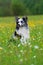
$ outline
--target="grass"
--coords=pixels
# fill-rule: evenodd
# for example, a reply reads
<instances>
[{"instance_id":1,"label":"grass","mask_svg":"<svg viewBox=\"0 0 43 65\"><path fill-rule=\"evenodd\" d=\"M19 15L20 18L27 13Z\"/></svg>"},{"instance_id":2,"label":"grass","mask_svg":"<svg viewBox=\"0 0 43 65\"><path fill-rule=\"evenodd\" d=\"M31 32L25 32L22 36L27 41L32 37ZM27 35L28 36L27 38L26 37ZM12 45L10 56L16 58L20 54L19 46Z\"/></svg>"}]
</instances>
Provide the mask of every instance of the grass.
<instances>
[{"instance_id":1,"label":"grass","mask_svg":"<svg viewBox=\"0 0 43 65\"><path fill-rule=\"evenodd\" d=\"M9 40L11 37L15 29L15 18L13 17L0 17L0 65L43 65L43 16L29 16L28 19L29 17L28 22L28 24L30 28L30 41L27 46L25 46L21 45L20 41L18 40L13 41L9 42ZM9 44L9 45L8 46L8 44Z\"/></svg>"}]
</instances>

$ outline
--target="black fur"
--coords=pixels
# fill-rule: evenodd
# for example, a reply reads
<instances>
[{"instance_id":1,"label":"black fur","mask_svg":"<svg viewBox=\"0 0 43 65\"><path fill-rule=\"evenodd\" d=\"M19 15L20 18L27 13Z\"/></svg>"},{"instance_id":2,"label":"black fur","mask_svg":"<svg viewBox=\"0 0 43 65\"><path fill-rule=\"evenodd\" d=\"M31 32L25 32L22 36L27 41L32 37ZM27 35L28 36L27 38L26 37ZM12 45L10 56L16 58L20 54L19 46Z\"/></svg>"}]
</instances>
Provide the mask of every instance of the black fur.
<instances>
[{"instance_id":1,"label":"black fur","mask_svg":"<svg viewBox=\"0 0 43 65\"><path fill-rule=\"evenodd\" d=\"M17 34L16 30L14 33L15 37L16 36L20 38L21 38L21 35Z\"/></svg>"},{"instance_id":2,"label":"black fur","mask_svg":"<svg viewBox=\"0 0 43 65\"><path fill-rule=\"evenodd\" d=\"M18 23L16 26L17 31L18 30L19 30L20 25Z\"/></svg>"},{"instance_id":3,"label":"black fur","mask_svg":"<svg viewBox=\"0 0 43 65\"><path fill-rule=\"evenodd\" d=\"M26 26L27 28L27 19L29 18L26 17L21 18L24 20Z\"/></svg>"}]
</instances>

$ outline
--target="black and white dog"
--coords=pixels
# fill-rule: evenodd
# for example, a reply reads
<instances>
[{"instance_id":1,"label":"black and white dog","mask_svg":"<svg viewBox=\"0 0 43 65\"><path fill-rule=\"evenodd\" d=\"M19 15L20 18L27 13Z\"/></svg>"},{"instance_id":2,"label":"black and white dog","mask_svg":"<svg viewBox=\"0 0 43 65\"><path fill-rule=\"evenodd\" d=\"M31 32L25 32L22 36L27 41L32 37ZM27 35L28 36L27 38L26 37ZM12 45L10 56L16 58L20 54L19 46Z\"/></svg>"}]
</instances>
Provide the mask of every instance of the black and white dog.
<instances>
[{"instance_id":1,"label":"black and white dog","mask_svg":"<svg viewBox=\"0 0 43 65\"><path fill-rule=\"evenodd\" d=\"M13 37L14 39L19 37L22 44L26 44L26 41L30 39L29 28L27 22L27 20L28 18L24 16L23 18L16 17L16 29L13 35Z\"/></svg>"}]
</instances>

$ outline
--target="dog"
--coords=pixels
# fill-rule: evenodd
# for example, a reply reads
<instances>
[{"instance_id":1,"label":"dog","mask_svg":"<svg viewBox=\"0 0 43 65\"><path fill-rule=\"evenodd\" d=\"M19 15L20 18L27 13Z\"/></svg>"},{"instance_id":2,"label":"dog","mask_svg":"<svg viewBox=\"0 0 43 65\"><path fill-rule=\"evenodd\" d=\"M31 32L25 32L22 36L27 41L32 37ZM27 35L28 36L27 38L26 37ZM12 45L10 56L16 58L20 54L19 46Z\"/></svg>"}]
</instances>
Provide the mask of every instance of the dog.
<instances>
[{"instance_id":1,"label":"dog","mask_svg":"<svg viewBox=\"0 0 43 65\"><path fill-rule=\"evenodd\" d=\"M16 17L16 28L13 34L13 37L14 39L19 37L20 39L20 41L23 45L27 43L25 42L30 39L30 34L29 27L27 23L28 17L27 16L21 17L23 18Z\"/></svg>"}]
</instances>

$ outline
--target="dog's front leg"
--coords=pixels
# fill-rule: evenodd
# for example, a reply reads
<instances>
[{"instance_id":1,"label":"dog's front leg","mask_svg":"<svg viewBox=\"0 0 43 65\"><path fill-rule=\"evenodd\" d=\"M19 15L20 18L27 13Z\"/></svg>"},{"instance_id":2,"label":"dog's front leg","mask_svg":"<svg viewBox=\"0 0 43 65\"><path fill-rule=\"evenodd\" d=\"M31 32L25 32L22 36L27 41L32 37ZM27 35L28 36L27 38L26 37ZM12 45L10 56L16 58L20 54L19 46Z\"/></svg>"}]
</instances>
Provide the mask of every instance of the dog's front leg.
<instances>
[{"instance_id":1,"label":"dog's front leg","mask_svg":"<svg viewBox=\"0 0 43 65\"><path fill-rule=\"evenodd\" d=\"M17 38L21 39L21 35L20 35L15 31L13 35L13 38L16 39L16 38L19 39Z\"/></svg>"},{"instance_id":2,"label":"dog's front leg","mask_svg":"<svg viewBox=\"0 0 43 65\"><path fill-rule=\"evenodd\" d=\"M22 36L20 40L22 45L26 44L26 39Z\"/></svg>"}]
</instances>

